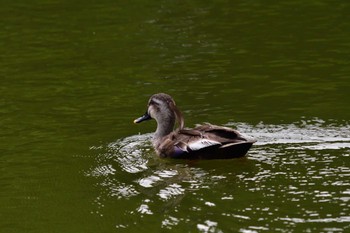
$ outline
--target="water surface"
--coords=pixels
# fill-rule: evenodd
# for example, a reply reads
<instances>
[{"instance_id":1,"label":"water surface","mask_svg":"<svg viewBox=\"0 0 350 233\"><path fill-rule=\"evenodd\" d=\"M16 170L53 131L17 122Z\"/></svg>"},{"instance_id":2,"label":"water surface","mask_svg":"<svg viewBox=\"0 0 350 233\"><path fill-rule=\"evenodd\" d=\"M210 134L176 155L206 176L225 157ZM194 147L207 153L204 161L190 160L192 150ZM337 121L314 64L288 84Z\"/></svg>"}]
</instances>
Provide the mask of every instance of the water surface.
<instances>
[{"instance_id":1,"label":"water surface","mask_svg":"<svg viewBox=\"0 0 350 233\"><path fill-rule=\"evenodd\" d=\"M0 10L2 17L0 24L0 94L0 232L256 232L347 232L350 227L349 201L350 193L349 175L350 67L349 2L336 3L323 0L306 2L300 1L271 2L229 1L138 1L127 3L106 0L97 2L45 1L4 1ZM149 142L156 123L133 125L132 120L144 113L149 96L158 92L166 92L172 95L185 116L187 126L205 122L233 127L258 140L246 158L223 161L174 161L157 158Z\"/></svg>"}]
</instances>

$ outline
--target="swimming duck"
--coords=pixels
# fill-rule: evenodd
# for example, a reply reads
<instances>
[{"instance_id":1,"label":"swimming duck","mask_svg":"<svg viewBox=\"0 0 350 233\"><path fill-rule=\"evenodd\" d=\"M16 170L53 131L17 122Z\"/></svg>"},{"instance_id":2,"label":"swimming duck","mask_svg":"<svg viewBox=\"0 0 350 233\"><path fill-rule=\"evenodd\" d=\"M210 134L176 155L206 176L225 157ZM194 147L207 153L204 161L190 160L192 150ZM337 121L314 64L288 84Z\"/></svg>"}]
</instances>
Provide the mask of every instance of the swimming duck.
<instances>
[{"instance_id":1,"label":"swimming duck","mask_svg":"<svg viewBox=\"0 0 350 233\"><path fill-rule=\"evenodd\" d=\"M226 159L240 157L244 156L251 147L255 140L246 138L236 130L226 127L218 126L207 123L202 125L197 125L194 129L185 128L183 116L177 107L174 100L169 94L159 93L151 96L148 102L148 109L144 115L134 120L134 123L139 123L151 119L155 119L157 123L157 128L154 134L152 142L156 152L161 157L166 157L184 159ZM178 123L178 128L174 130L176 120Z\"/></svg>"}]
</instances>

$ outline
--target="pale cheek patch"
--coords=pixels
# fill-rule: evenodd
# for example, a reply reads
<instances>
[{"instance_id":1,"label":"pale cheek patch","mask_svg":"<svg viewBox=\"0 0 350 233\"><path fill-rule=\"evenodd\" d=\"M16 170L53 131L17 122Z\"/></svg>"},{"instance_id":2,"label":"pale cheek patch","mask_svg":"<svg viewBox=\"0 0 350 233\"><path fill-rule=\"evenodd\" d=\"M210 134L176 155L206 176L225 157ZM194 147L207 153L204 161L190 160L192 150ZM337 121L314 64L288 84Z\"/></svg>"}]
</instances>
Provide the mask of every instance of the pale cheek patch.
<instances>
[{"instance_id":1,"label":"pale cheek patch","mask_svg":"<svg viewBox=\"0 0 350 233\"><path fill-rule=\"evenodd\" d=\"M148 110L148 113L153 119L155 115L154 114L155 110L153 106L150 106Z\"/></svg>"}]
</instances>

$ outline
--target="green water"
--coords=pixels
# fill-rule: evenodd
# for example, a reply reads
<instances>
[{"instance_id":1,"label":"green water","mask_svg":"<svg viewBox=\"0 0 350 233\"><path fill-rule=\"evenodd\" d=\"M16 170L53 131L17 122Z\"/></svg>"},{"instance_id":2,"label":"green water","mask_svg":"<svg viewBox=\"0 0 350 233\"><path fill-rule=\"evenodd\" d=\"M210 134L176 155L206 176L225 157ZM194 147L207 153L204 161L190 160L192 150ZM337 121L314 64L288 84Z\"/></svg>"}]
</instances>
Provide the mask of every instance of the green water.
<instances>
[{"instance_id":1,"label":"green water","mask_svg":"<svg viewBox=\"0 0 350 233\"><path fill-rule=\"evenodd\" d=\"M0 10L0 139L0 232L270 232L345 232L350 230L350 38L350 4L345 1L155 1L34 1L3 1ZM157 158L149 142L155 123L149 122L139 125L132 124L132 120L144 113L149 96L158 92L166 92L174 97L185 118L187 127L204 121L233 127L259 140L246 158L223 161L171 161Z\"/></svg>"}]
</instances>

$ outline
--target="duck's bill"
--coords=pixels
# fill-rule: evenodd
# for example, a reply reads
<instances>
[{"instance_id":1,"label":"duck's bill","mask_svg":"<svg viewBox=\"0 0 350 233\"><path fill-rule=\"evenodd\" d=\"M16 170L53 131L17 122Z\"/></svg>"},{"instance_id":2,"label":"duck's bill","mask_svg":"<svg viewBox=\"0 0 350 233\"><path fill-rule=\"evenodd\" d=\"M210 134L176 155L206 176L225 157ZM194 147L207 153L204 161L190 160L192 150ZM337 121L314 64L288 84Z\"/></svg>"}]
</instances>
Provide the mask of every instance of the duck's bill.
<instances>
[{"instance_id":1,"label":"duck's bill","mask_svg":"<svg viewBox=\"0 0 350 233\"><path fill-rule=\"evenodd\" d=\"M139 123L144 121L152 119L151 118L151 116L146 112L144 115L134 120L134 123Z\"/></svg>"}]
</instances>

